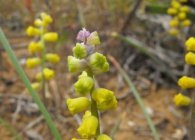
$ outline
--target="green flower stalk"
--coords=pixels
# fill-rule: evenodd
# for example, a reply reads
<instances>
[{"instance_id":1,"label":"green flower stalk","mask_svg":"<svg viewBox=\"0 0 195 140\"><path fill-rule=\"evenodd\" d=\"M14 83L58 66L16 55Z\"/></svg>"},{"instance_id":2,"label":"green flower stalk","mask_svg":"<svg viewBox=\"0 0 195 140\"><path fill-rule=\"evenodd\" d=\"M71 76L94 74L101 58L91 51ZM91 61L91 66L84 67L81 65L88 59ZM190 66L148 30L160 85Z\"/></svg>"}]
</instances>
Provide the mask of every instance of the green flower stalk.
<instances>
[{"instance_id":1,"label":"green flower stalk","mask_svg":"<svg viewBox=\"0 0 195 140\"><path fill-rule=\"evenodd\" d=\"M27 35L30 36L34 37L39 38L39 40L35 42L33 41L29 44L28 49L29 53L32 54L33 57L27 59L26 63L26 67L29 68L36 68L38 67L42 69L37 73L35 77L36 81L35 84L31 84L34 86L32 86L35 90L39 90L42 89L42 91L44 99L45 99L45 87L46 81L52 80L53 79L55 75L55 71L50 68L47 67L47 64L56 64L60 61L60 57L57 54L53 53L47 53L46 41L47 42L56 42L58 39L58 34L55 32L48 32L47 29L48 26L53 20L50 15L49 15L45 13L41 13L40 16L40 18L37 18L34 22L34 26L29 26L26 31Z\"/></svg>"},{"instance_id":2,"label":"green flower stalk","mask_svg":"<svg viewBox=\"0 0 195 140\"><path fill-rule=\"evenodd\" d=\"M82 122L77 131L82 139L91 140L89 139L102 140L111 140L110 137L100 132L99 111L104 111L117 108L117 101L115 96L113 92L107 89L101 88L96 88L94 82L95 84L95 75L98 75L108 71L109 69L109 64L105 56L101 53L95 52L96 46L100 44L100 40L97 31L91 33L85 29L79 31L77 36L77 40L81 42L75 44L77 45L72 49L73 53L73 56L68 56L68 68L71 73L81 73L74 85L75 92L80 96L83 96L73 99L67 99L66 103L71 114L81 113L80 112L86 111L82 120ZM71 140L78 140L76 137ZM90 109L90 111L87 111L86 110ZM90 97L89 99L86 97Z\"/></svg>"}]
</instances>

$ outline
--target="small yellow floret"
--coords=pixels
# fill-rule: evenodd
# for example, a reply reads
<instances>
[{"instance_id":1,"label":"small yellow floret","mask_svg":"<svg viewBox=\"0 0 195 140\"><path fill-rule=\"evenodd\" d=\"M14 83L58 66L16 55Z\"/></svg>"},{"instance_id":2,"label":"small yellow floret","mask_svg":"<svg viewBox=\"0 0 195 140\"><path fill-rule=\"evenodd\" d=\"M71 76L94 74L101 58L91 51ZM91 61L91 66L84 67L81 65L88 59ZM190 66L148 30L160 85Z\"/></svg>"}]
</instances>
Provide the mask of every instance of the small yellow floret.
<instances>
[{"instance_id":1,"label":"small yellow floret","mask_svg":"<svg viewBox=\"0 0 195 140\"><path fill-rule=\"evenodd\" d=\"M167 14L172 15L174 15L178 13L177 9L173 8L168 8L167 13Z\"/></svg>"},{"instance_id":2,"label":"small yellow floret","mask_svg":"<svg viewBox=\"0 0 195 140\"><path fill-rule=\"evenodd\" d=\"M33 54L37 52L41 52L43 49L43 45L39 42L31 42L28 47L28 51Z\"/></svg>"},{"instance_id":3,"label":"small yellow floret","mask_svg":"<svg viewBox=\"0 0 195 140\"><path fill-rule=\"evenodd\" d=\"M31 85L34 90L39 90L41 88L41 84L38 82L34 82L36 83L32 83Z\"/></svg>"},{"instance_id":4,"label":"small yellow floret","mask_svg":"<svg viewBox=\"0 0 195 140\"><path fill-rule=\"evenodd\" d=\"M185 20L181 22L181 26L186 27L190 26L191 25L191 21L189 19L185 19Z\"/></svg>"},{"instance_id":5,"label":"small yellow floret","mask_svg":"<svg viewBox=\"0 0 195 140\"><path fill-rule=\"evenodd\" d=\"M50 42L54 42L58 40L58 34L55 32L51 32L44 34L43 38L45 39L43 40Z\"/></svg>"},{"instance_id":6,"label":"small yellow floret","mask_svg":"<svg viewBox=\"0 0 195 140\"><path fill-rule=\"evenodd\" d=\"M50 53L46 54L46 61L47 61L54 64L58 63L60 60L60 59L59 55L53 53Z\"/></svg>"},{"instance_id":7,"label":"small yellow floret","mask_svg":"<svg viewBox=\"0 0 195 140\"><path fill-rule=\"evenodd\" d=\"M43 23L41 19L36 19L34 22L35 26L39 26L38 27L43 25Z\"/></svg>"},{"instance_id":8,"label":"small yellow floret","mask_svg":"<svg viewBox=\"0 0 195 140\"><path fill-rule=\"evenodd\" d=\"M172 19L172 21L171 19L169 23L170 27L176 27L180 24L179 23L178 19Z\"/></svg>"},{"instance_id":9,"label":"small yellow floret","mask_svg":"<svg viewBox=\"0 0 195 140\"><path fill-rule=\"evenodd\" d=\"M189 97L182 95L184 94L178 93L180 94L175 95L173 100L176 106L187 106L191 103L191 99Z\"/></svg>"},{"instance_id":10,"label":"small yellow floret","mask_svg":"<svg viewBox=\"0 0 195 140\"><path fill-rule=\"evenodd\" d=\"M185 61L186 63L191 65L195 65L195 53L189 52L185 55Z\"/></svg>"},{"instance_id":11,"label":"small yellow floret","mask_svg":"<svg viewBox=\"0 0 195 140\"><path fill-rule=\"evenodd\" d=\"M44 68L43 73L43 75L44 79L48 81L54 78L55 74L55 73L52 69L46 68ZM37 72L36 79L37 81L41 81L42 79L42 74L40 71L38 74Z\"/></svg>"},{"instance_id":12,"label":"small yellow floret","mask_svg":"<svg viewBox=\"0 0 195 140\"><path fill-rule=\"evenodd\" d=\"M46 68L44 68L43 73L44 73L44 77L46 80L50 80L54 78L55 74L55 73L52 69Z\"/></svg>"},{"instance_id":13,"label":"small yellow floret","mask_svg":"<svg viewBox=\"0 0 195 140\"><path fill-rule=\"evenodd\" d=\"M178 1L172 1L171 4L172 7L178 9L182 6L181 5Z\"/></svg>"},{"instance_id":14,"label":"small yellow floret","mask_svg":"<svg viewBox=\"0 0 195 140\"><path fill-rule=\"evenodd\" d=\"M40 35L40 30L39 29L32 26L29 26L26 31L26 34L29 36L33 36Z\"/></svg>"},{"instance_id":15,"label":"small yellow floret","mask_svg":"<svg viewBox=\"0 0 195 140\"><path fill-rule=\"evenodd\" d=\"M176 16L181 20L187 19L186 18L186 13L185 12L181 12Z\"/></svg>"},{"instance_id":16,"label":"small yellow floret","mask_svg":"<svg viewBox=\"0 0 195 140\"><path fill-rule=\"evenodd\" d=\"M53 21L52 17L49 15L45 13L41 13L41 17L43 21L43 26L46 26Z\"/></svg>"},{"instance_id":17,"label":"small yellow floret","mask_svg":"<svg viewBox=\"0 0 195 140\"><path fill-rule=\"evenodd\" d=\"M190 37L185 43L185 44L187 51L195 51L195 38L194 37Z\"/></svg>"},{"instance_id":18,"label":"small yellow floret","mask_svg":"<svg viewBox=\"0 0 195 140\"><path fill-rule=\"evenodd\" d=\"M29 68L34 68L40 65L41 63L41 62L40 58L34 57L36 58L28 58L26 61L26 67Z\"/></svg>"},{"instance_id":19,"label":"small yellow floret","mask_svg":"<svg viewBox=\"0 0 195 140\"><path fill-rule=\"evenodd\" d=\"M195 88L195 79L187 76L182 76L178 81L178 85L183 89Z\"/></svg>"},{"instance_id":20,"label":"small yellow floret","mask_svg":"<svg viewBox=\"0 0 195 140\"><path fill-rule=\"evenodd\" d=\"M187 6L183 6L179 9L181 12L185 12L185 13L189 12L189 7Z\"/></svg>"},{"instance_id":21,"label":"small yellow floret","mask_svg":"<svg viewBox=\"0 0 195 140\"><path fill-rule=\"evenodd\" d=\"M179 30L176 28L172 28L169 30L169 34L173 36L177 36L179 34Z\"/></svg>"}]
</instances>

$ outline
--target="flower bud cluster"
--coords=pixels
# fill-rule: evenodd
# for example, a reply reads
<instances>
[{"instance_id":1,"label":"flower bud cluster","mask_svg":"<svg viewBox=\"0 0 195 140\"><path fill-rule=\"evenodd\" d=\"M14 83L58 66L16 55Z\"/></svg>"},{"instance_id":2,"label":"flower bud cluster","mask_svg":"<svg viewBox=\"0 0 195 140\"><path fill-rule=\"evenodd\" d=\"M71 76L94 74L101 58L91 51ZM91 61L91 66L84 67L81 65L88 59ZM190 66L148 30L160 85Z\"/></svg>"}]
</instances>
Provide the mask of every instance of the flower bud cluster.
<instances>
[{"instance_id":1,"label":"flower bud cluster","mask_svg":"<svg viewBox=\"0 0 195 140\"><path fill-rule=\"evenodd\" d=\"M168 15L172 16L171 20L169 22L170 29L169 31L170 35L176 36L180 33L181 29L187 27L191 25L191 21L187 18L187 14L189 11L190 10L188 6L183 5L183 3L187 1L188 0L172 0L171 3L170 7L168 8L167 13Z\"/></svg>"},{"instance_id":2,"label":"flower bud cluster","mask_svg":"<svg viewBox=\"0 0 195 140\"><path fill-rule=\"evenodd\" d=\"M41 13L40 16L40 18L37 18L34 22L34 26L29 26L26 31L26 34L29 36L38 38L38 40L30 42L30 43L28 46L28 52L33 56L26 60L26 67L30 69L39 68L37 67L41 68L41 71L37 73L35 77L37 82L33 83L32 86L35 90L39 90L41 86L41 82L44 81L48 81L54 78L55 74L55 71L50 68L47 67L47 63L49 65L58 63L60 61L60 57L57 54L53 53L47 53L46 46L46 42L53 42L57 41L58 37L58 34L55 32L51 32L47 31L47 28L50 23L52 23L53 20L51 16L45 13Z\"/></svg>"},{"instance_id":3,"label":"flower bud cluster","mask_svg":"<svg viewBox=\"0 0 195 140\"><path fill-rule=\"evenodd\" d=\"M99 125L99 121L98 117L91 112L94 112L94 104L97 111L104 111L117 108L117 101L115 96L113 92L107 89L101 88L95 88L94 76L101 74L109 70L109 64L105 56L101 53L95 52L96 46L100 44L100 40L97 31L91 33L85 29L82 29L77 36L78 43L74 46L72 50L73 52L73 56L68 56L68 68L71 73L80 73L77 80L74 85L75 92L81 97L79 97L72 99L70 98L66 100L67 107L72 115L85 111L81 124L77 130L78 134L80 135L82 139L90 139L95 138L99 140L111 140L111 138L104 134L97 134L98 129ZM77 140L75 137L71 140ZM90 98L88 98L90 94Z\"/></svg>"},{"instance_id":4,"label":"flower bud cluster","mask_svg":"<svg viewBox=\"0 0 195 140\"><path fill-rule=\"evenodd\" d=\"M195 38L191 37L185 42L186 50L188 51L185 56L185 63L191 65L195 65ZM187 76L182 76L178 81L178 85L183 89L188 89L195 88L195 78ZM177 94L174 98L174 103L178 106L186 106L190 104L191 103L191 99L190 98L186 96L181 93Z\"/></svg>"}]
</instances>

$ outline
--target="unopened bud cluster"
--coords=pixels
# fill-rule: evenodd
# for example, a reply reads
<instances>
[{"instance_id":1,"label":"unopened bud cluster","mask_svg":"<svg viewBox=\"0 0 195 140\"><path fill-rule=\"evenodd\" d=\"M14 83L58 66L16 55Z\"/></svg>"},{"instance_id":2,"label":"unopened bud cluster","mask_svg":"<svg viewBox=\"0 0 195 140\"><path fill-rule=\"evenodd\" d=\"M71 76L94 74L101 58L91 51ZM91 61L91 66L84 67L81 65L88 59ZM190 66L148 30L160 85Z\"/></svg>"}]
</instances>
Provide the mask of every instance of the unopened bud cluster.
<instances>
[{"instance_id":1,"label":"unopened bud cluster","mask_svg":"<svg viewBox=\"0 0 195 140\"><path fill-rule=\"evenodd\" d=\"M191 21L187 18L187 14L189 11L190 10L188 6L183 5L183 3L187 1L188 0L172 0L171 3L170 7L168 8L167 13L168 14L173 17L171 19L169 22L170 29L169 32L171 35L176 36L180 33L181 29L187 27L191 25Z\"/></svg>"},{"instance_id":2,"label":"unopened bud cluster","mask_svg":"<svg viewBox=\"0 0 195 140\"><path fill-rule=\"evenodd\" d=\"M46 42L53 42L57 41L58 37L58 34L55 32L48 32L47 29L48 26L53 20L51 16L45 13L41 13L40 16L40 18L37 18L34 22L34 26L29 26L26 31L27 35L29 36L39 38L35 41L32 41L28 46L28 51L31 55L31 57L26 60L26 67L31 69L35 68L39 68L42 70L36 74L36 82L32 84L32 87L36 90L40 89L41 85L41 83L43 80L44 78L44 81L48 81L54 78L55 74L54 70L51 70L53 69L47 67L47 64L55 64L59 62L60 61L60 57L57 54L53 53L47 53L46 46Z\"/></svg>"},{"instance_id":3,"label":"unopened bud cluster","mask_svg":"<svg viewBox=\"0 0 195 140\"><path fill-rule=\"evenodd\" d=\"M185 55L185 60L186 64L188 64L194 66L195 64L195 38L191 37L185 42L185 44L187 52ZM187 76L185 76L181 77L178 81L178 85L183 89L188 89L195 88L195 78ZM177 94L174 98L174 101L177 106L186 106L190 104L191 102L191 98L190 98L186 96L181 93Z\"/></svg>"},{"instance_id":4,"label":"unopened bud cluster","mask_svg":"<svg viewBox=\"0 0 195 140\"><path fill-rule=\"evenodd\" d=\"M104 134L97 134L97 130L99 125L98 117L92 114L94 102L98 111L105 111L111 109L115 109L117 106L117 101L115 96L113 92L107 89L103 88L95 88L94 76L101 74L109 70L109 64L105 56L101 53L95 52L97 45L100 45L100 41L97 31L91 33L85 29L78 32L77 39L79 42L74 46L72 50L73 52L73 56L68 56L68 68L71 73L80 73L77 81L75 82L74 86L75 92L81 97L71 99L71 98L67 99L66 103L69 110L72 115L77 114L75 113L85 112L82 119L82 122L77 131L82 139L89 140L95 138L99 140L111 140L111 138ZM74 138L71 140L79 140ZM89 94L91 98L89 100Z\"/></svg>"}]
</instances>

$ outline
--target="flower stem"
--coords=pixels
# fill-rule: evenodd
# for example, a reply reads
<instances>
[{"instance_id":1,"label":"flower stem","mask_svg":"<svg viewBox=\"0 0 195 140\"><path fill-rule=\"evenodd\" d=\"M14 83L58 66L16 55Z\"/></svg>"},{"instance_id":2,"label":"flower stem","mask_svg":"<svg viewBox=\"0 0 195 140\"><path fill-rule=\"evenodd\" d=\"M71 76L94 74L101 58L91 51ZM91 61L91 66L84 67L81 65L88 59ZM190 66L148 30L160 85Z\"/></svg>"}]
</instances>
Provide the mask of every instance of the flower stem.
<instances>
[{"instance_id":1,"label":"flower stem","mask_svg":"<svg viewBox=\"0 0 195 140\"><path fill-rule=\"evenodd\" d=\"M91 111L92 115L96 117L98 120L98 127L96 132L96 136L100 135L100 124L98 111L97 106L95 101L91 98Z\"/></svg>"},{"instance_id":2,"label":"flower stem","mask_svg":"<svg viewBox=\"0 0 195 140\"><path fill-rule=\"evenodd\" d=\"M19 63L10 45L7 40L7 39L4 34L1 28L0 29L0 41L2 44L8 55L11 60L11 61L14 66L20 77L24 83L24 84L29 91L33 99L39 108L39 109L43 115L55 139L56 140L61 140L61 137L58 131L51 118L51 117L47 111L45 107L41 101L38 95L32 87L30 82L23 70L19 64Z\"/></svg>"},{"instance_id":3,"label":"flower stem","mask_svg":"<svg viewBox=\"0 0 195 140\"><path fill-rule=\"evenodd\" d=\"M97 107L96 101L94 99L93 101L92 95L93 89L94 91L95 86L94 86L91 91L90 93L91 99L91 111L92 115L96 117L98 120L98 125L96 133L96 136L100 135L100 122L99 119L100 121ZM87 74L88 72L88 77L89 75L92 79L93 77L94 82L95 80L93 73L89 70L88 70Z\"/></svg>"},{"instance_id":4,"label":"flower stem","mask_svg":"<svg viewBox=\"0 0 195 140\"><path fill-rule=\"evenodd\" d=\"M42 89L41 87L42 93L43 101L46 105L46 96L45 85L46 83L45 84L44 72L43 71L45 67L45 63L46 59L45 61L46 49L45 42L43 38L44 33L44 29L45 30L43 26L41 26L41 38L40 39L43 49L41 53L41 81Z\"/></svg>"}]
</instances>

